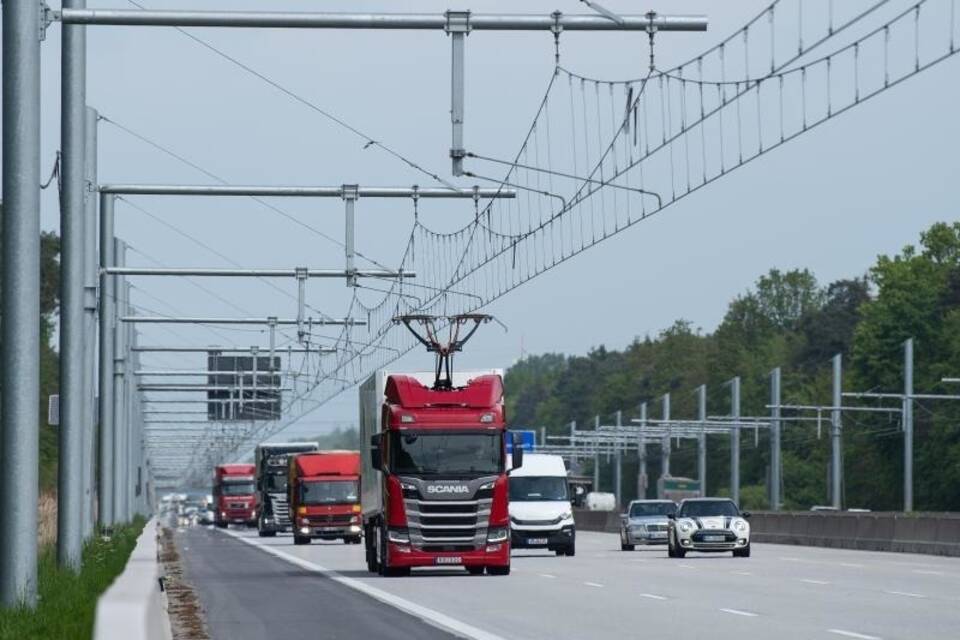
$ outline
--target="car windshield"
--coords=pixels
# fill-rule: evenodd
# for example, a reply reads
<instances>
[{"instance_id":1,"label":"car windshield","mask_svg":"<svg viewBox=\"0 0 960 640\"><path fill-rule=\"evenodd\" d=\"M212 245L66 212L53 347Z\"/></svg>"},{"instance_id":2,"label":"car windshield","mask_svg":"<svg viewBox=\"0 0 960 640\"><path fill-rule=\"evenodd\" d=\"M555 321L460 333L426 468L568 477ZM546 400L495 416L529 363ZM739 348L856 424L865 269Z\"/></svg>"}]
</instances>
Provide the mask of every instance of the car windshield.
<instances>
[{"instance_id":1,"label":"car windshield","mask_svg":"<svg viewBox=\"0 0 960 640\"><path fill-rule=\"evenodd\" d=\"M267 474L263 480L263 486L265 491L272 493L286 492L287 488L287 475L280 473L282 474Z\"/></svg>"},{"instance_id":2,"label":"car windshield","mask_svg":"<svg viewBox=\"0 0 960 640\"><path fill-rule=\"evenodd\" d=\"M716 500L714 501L691 501L683 503L680 515L686 517L735 516L740 516L739 511L736 505L732 501L724 500Z\"/></svg>"},{"instance_id":3,"label":"car windshield","mask_svg":"<svg viewBox=\"0 0 960 640\"><path fill-rule=\"evenodd\" d=\"M221 488L221 495L228 496L251 495L254 491L254 487L253 482L225 482Z\"/></svg>"},{"instance_id":4,"label":"car windshield","mask_svg":"<svg viewBox=\"0 0 960 640\"><path fill-rule=\"evenodd\" d=\"M509 500L513 502L536 501L569 501L566 477L530 477L510 477L509 482Z\"/></svg>"},{"instance_id":5,"label":"car windshield","mask_svg":"<svg viewBox=\"0 0 960 640\"><path fill-rule=\"evenodd\" d=\"M403 475L480 475L501 473L503 468L503 453L502 432L466 433L428 433L392 432L389 445L390 457L390 469L393 473Z\"/></svg>"},{"instance_id":6,"label":"car windshield","mask_svg":"<svg viewBox=\"0 0 960 640\"><path fill-rule=\"evenodd\" d=\"M656 502L652 503L635 503L630 506L629 517L633 518L637 518L655 516L667 516L676 513L676 504L672 502Z\"/></svg>"},{"instance_id":7,"label":"car windshield","mask_svg":"<svg viewBox=\"0 0 960 640\"><path fill-rule=\"evenodd\" d=\"M305 505L356 503L359 498L358 483L354 480L338 480L336 481L309 481L301 483L300 502Z\"/></svg>"}]
</instances>

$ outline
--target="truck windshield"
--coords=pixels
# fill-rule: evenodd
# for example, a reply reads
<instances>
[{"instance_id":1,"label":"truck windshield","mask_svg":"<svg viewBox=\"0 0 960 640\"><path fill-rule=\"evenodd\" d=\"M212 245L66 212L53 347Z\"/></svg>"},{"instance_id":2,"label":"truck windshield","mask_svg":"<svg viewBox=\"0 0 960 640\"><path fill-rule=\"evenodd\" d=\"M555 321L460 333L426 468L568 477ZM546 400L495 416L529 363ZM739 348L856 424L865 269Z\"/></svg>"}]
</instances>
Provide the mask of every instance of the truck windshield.
<instances>
[{"instance_id":1,"label":"truck windshield","mask_svg":"<svg viewBox=\"0 0 960 640\"><path fill-rule=\"evenodd\" d=\"M301 484L300 500L301 504L310 505L356 503L359 499L358 483L353 480L340 480L336 481L308 481Z\"/></svg>"},{"instance_id":2,"label":"truck windshield","mask_svg":"<svg viewBox=\"0 0 960 640\"><path fill-rule=\"evenodd\" d=\"M651 503L635 503L630 506L629 517L634 518L638 518L656 516L667 516L676 513L676 504L672 502L655 502Z\"/></svg>"},{"instance_id":3,"label":"truck windshield","mask_svg":"<svg viewBox=\"0 0 960 640\"><path fill-rule=\"evenodd\" d=\"M279 493L286 492L287 488L287 475L280 473L282 474L268 474L263 477L263 489L270 493Z\"/></svg>"},{"instance_id":4,"label":"truck windshield","mask_svg":"<svg viewBox=\"0 0 960 640\"><path fill-rule=\"evenodd\" d=\"M530 477L510 477L509 482L509 500L513 502L536 501L569 501L566 477Z\"/></svg>"},{"instance_id":5,"label":"truck windshield","mask_svg":"<svg viewBox=\"0 0 960 640\"><path fill-rule=\"evenodd\" d=\"M225 482L221 487L221 495L228 496L251 495L254 493L254 486L252 482Z\"/></svg>"},{"instance_id":6,"label":"truck windshield","mask_svg":"<svg viewBox=\"0 0 960 640\"><path fill-rule=\"evenodd\" d=\"M426 433L392 432L389 446L391 472L401 475L481 475L501 473L503 468L502 433Z\"/></svg>"}]
</instances>

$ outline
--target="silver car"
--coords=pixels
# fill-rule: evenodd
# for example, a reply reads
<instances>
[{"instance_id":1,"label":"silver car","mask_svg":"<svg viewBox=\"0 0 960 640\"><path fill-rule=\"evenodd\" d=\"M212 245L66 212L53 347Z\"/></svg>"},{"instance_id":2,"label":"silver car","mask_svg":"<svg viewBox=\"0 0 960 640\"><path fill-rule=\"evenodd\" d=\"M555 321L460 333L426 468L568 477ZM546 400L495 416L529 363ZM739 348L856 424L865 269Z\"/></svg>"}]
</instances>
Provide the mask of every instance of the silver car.
<instances>
[{"instance_id":1,"label":"silver car","mask_svg":"<svg viewBox=\"0 0 960 640\"><path fill-rule=\"evenodd\" d=\"M631 551L638 545L667 544L669 517L676 513L676 504L669 500L635 500L630 503L626 512L622 515L620 531L621 550Z\"/></svg>"}]
</instances>

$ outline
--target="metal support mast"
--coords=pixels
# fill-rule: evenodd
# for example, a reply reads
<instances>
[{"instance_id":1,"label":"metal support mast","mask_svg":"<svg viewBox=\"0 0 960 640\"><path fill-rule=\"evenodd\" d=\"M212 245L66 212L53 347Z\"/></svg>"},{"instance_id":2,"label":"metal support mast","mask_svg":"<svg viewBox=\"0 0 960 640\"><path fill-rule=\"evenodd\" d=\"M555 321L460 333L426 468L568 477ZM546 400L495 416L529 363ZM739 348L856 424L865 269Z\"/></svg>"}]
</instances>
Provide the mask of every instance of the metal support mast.
<instances>
[{"instance_id":1,"label":"metal support mast","mask_svg":"<svg viewBox=\"0 0 960 640\"><path fill-rule=\"evenodd\" d=\"M732 500L739 505L740 501L740 435L741 399L741 378L737 376L731 380L731 414L733 422L730 434L731 457L730 466L730 491Z\"/></svg>"},{"instance_id":2,"label":"metal support mast","mask_svg":"<svg viewBox=\"0 0 960 640\"><path fill-rule=\"evenodd\" d=\"M637 497L644 500L647 496L648 477L647 470L647 456L646 441L641 434L638 439L638 453L639 463L637 483ZM646 427L647 411L647 401L640 404L640 425Z\"/></svg>"},{"instance_id":3,"label":"metal support mast","mask_svg":"<svg viewBox=\"0 0 960 640\"><path fill-rule=\"evenodd\" d=\"M83 127L84 137L84 152L83 215L82 219L83 241L83 321L82 329L83 343L82 381L84 427L83 438L83 476L84 498L82 507L84 539L89 539L93 534L95 524L96 482L94 474L97 443L97 413L95 404L97 367L96 353L97 267L96 249L97 245L97 111L85 106Z\"/></svg>"},{"instance_id":4,"label":"metal support mast","mask_svg":"<svg viewBox=\"0 0 960 640\"><path fill-rule=\"evenodd\" d=\"M621 509L623 504L622 499L622 455L621 446L617 444L614 457L614 492L616 500L617 510ZM616 413L617 436L620 437L620 429L622 426L622 411L618 410Z\"/></svg>"},{"instance_id":5,"label":"metal support mast","mask_svg":"<svg viewBox=\"0 0 960 640\"><path fill-rule=\"evenodd\" d=\"M700 491L701 497L707 496L707 479L706 475L707 467L707 450L706 431L704 427L699 437L697 443L697 460L698 478L700 485ZM697 388L698 420L705 425L707 417L707 388L704 383Z\"/></svg>"},{"instance_id":6,"label":"metal support mast","mask_svg":"<svg viewBox=\"0 0 960 640\"><path fill-rule=\"evenodd\" d=\"M842 479L843 475L842 460L842 428L841 419L842 393L842 354L836 354L832 360L832 397L833 407L831 411L831 439L832 445L831 468L831 503L834 508L842 509Z\"/></svg>"},{"instance_id":7,"label":"metal support mast","mask_svg":"<svg viewBox=\"0 0 960 640\"><path fill-rule=\"evenodd\" d=\"M771 411L770 436L770 481L769 490L770 508L774 511L779 511L781 507L781 426L780 418L781 390L781 369L778 367L772 370L770 378L771 382L771 394L770 401L772 406Z\"/></svg>"},{"instance_id":8,"label":"metal support mast","mask_svg":"<svg viewBox=\"0 0 960 640\"><path fill-rule=\"evenodd\" d=\"M115 280L102 271L100 276L99 319L99 416L100 420L99 509L99 521L102 526L110 526L115 522L114 483L115 462L114 451L115 434L113 373L115 354L114 350L117 312ZM100 269L114 266L114 208L116 196L109 194L100 194Z\"/></svg>"},{"instance_id":9,"label":"metal support mast","mask_svg":"<svg viewBox=\"0 0 960 640\"><path fill-rule=\"evenodd\" d=\"M670 476L670 465L671 443L669 434L662 437L661 442L661 481ZM667 393L662 396L662 419L668 422L671 418L671 401L670 394ZM658 486L658 499L663 497L660 493L660 489Z\"/></svg>"},{"instance_id":10,"label":"metal support mast","mask_svg":"<svg viewBox=\"0 0 960 640\"><path fill-rule=\"evenodd\" d=\"M904 511L908 513L913 511L913 390L913 338L904 341L904 395L902 407L902 414L904 437L904 460L903 497Z\"/></svg>"},{"instance_id":11,"label":"metal support mast","mask_svg":"<svg viewBox=\"0 0 960 640\"><path fill-rule=\"evenodd\" d=\"M0 607L32 607L36 605L38 465L39 387L40 222L40 67L41 4L31 0L12 1L2 2L2 198L3 206L0 293L2 324L0 343L0 364L3 394L0 422Z\"/></svg>"},{"instance_id":12,"label":"metal support mast","mask_svg":"<svg viewBox=\"0 0 960 640\"><path fill-rule=\"evenodd\" d=\"M85 430L93 426L85 424L84 403L84 343L83 334L84 312L84 191L85 53L85 28L65 25L61 32L61 180L60 325L59 335L60 415L58 477L58 559L61 566L78 572L81 564L82 542L86 532L84 504L88 496L84 484L84 457ZM84 0L65 0L64 7L83 8Z\"/></svg>"}]
</instances>

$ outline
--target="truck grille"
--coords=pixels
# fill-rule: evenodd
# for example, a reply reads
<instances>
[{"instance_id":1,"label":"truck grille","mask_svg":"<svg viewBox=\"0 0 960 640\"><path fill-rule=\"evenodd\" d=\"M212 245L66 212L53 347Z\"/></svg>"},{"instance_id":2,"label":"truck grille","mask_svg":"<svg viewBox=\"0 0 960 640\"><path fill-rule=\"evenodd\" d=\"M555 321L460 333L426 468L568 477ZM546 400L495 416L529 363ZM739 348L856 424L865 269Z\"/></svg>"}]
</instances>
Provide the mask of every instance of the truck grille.
<instances>
[{"instance_id":1,"label":"truck grille","mask_svg":"<svg viewBox=\"0 0 960 640\"><path fill-rule=\"evenodd\" d=\"M244 503L228 503L227 506L228 509L246 509L248 505Z\"/></svg>"},{"instance_id":2,"label":"truck grille","mask_svg":"<svg viewBox=\"0 0 960 640\"><path fill-rule=\"evenodd\" d=\"M311 515L305 517L311 525L349 525L352 518L352 514L326 514L322 515Z\"/></svg>"},{"instance_id":3,"label":"truck grille","mask_svg":"<svg viewBox=\"0 0 960 640\"><path fill-rule=\"evenodd\" d=\"M285 496L281 494L271 495L272 508L274 519L278 526L285 527L290 525L289 507Z\"/></svg>"},{"instance_id":4,"label":"truck grille","mask_svg":"<svg viewBox=\"0 0 960 640\"><path fill-rule=\"evenodd\" d=\"M408 498L404 500L408 521L409 533L412 545L426 550L435 551L471 550L480 548L485 544L492 500L492 497L463 501L426 501L414 498Z\"/></svg>"}]
</instances>

